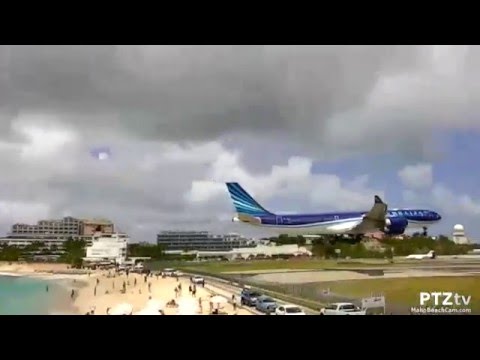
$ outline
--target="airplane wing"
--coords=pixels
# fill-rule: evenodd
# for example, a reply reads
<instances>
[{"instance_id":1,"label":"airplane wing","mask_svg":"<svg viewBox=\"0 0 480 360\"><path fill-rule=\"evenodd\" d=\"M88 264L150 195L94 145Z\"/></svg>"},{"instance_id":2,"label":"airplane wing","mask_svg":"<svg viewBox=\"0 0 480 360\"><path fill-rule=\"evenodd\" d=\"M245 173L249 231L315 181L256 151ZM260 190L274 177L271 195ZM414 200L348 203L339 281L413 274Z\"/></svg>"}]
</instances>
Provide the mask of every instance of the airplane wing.
<instances>
[{"instance_id":1,"label":"airplane wing","mask_svg":"<svg viewBox=\"0 0 480 360\"><path fill-rule=\"evenodd\" d=\"M238 213L236 217L242 222L249 223L255 225L259 225L261 224L261 220L255 217L248 215L249 214Z\"/></svg>"},{"instance_id":2,"label":"airplane wing","mask_svg":"<svg viewBox=\"0 0 480 360\"><path fill-rule=\"evenodd\" d=\"M375 195L374 200L374 204L370 211L366 214L361 222L350 231L361 235L362 233L375 231L381 229L385 226L385 223L388 206L387 204L383 202L381 198L377 195Z\"/></svg>"}]
</instances>

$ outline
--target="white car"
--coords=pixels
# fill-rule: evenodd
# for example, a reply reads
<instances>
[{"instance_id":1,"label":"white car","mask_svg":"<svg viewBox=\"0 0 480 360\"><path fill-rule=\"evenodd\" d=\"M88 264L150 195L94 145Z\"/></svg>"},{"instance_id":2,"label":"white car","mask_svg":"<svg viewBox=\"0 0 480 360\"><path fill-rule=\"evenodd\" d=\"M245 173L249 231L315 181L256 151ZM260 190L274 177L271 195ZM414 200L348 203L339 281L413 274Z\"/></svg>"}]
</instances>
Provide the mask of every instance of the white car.
<instances>
[{"instance_id":1,"label":"white car","mask_svg":"<svg viewBox=\"0 0 480 360\"><path fill-rule=\"evenodd\" d=\"M351 303L333 303L321 309L320 314L321 315L366 315L366 310L363 310Z\"/></svg>"},{"instance_id":2,"label":"white car","mask_svg":"<svg viewBox=\"0 0 480 360\"><path fill-rule=\"evenodd\" d=\"M304 311L298 306L294 305L280 305L276 308L275 313L277 315L306 315Z\"/></svg>"},{"instance_id":3,"label":"white car","mask_svg":"<svg viewBox=\"0 0 480 360\"><path fill-rule=\"evenodd\" d=\"M166 276L175 276L176 270L172 268L167 268L163 270L163 274Z\"/></svg>"},{"instance_id":4,"label":"white car","mask_svg":"<svg viewBox=\"0 0 480 360\"><path fill-rule=\"evenodd\" d=\"M204 282L204 278L199 276L195 276L192 278L192 282L195 284L200 284Z\"/></svg>"}]
</instances>

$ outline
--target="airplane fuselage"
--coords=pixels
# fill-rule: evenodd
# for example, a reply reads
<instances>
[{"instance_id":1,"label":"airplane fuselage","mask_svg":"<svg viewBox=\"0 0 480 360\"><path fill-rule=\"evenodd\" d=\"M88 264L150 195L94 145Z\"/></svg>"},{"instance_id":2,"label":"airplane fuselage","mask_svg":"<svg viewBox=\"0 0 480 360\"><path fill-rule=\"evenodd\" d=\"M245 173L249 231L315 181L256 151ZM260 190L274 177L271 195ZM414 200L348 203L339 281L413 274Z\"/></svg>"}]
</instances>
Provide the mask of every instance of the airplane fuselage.
<instances>
[{"instance_id":1,"label":"airplane fuselage","mask_svg":"<svg viewBox=\"0 0 480 360\"><path fill-rule=\"evenodd\" d=\"M262 206L237 183L226 183L237 214L232 220L267 229L281 234L302 235L318 235L341 234L360 235L376 231L382 231L388 234L395 235L403 234L407 228L424 228L441 220L441 216L434 211L418 209L389 209L378 195L374 195L374 203L370 211L337 212L310 214L275 214Z\"/></svg>"},{"instance_id":2,"label":"airplane fuselage","mask_svg":"<svg viewBox=\"0 0 480 360\"><path fill-rule=\"evenodd\" d=\"M339 234L358 234L363 233L358 231L350 231L357 223L361 222L368 211L360 212L344 212L313 214L300 214L262 215L257 217L258 223L250 223L251 225L262 227L281 234L300 235ZM438 213L430 210L412 209L393 209L387 211L386 215L388 219L405 219L409 222L405 229L420 229L427 227L440 221L441 217ZM241 221L237 216L233 221Z\"/></svg>"}]
</instances>

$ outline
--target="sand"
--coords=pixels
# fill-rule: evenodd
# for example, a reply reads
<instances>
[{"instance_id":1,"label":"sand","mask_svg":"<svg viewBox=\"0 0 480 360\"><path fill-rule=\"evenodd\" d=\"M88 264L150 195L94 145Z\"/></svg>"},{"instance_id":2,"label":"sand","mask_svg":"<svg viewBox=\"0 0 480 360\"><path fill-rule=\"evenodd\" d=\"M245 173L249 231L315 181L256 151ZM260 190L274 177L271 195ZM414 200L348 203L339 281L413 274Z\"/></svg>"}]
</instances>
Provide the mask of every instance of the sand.
<instances>
[{"instance_id":1,"label":"sand","mask_svg":"<svg viewBox=\"0 0 480 360\"><path fill-rule=\"evenodd\" d=\"M78 313L84 314L94 308L96 315L105 315L108 308L112 308L123 303L132 304L134 313L143 309L149 300L151 298L165 303L173 299L177 301L181 298L194 298L189 292L190 279L186 278L165 278L155 276L151 277L147 277L147 282L145 282L145 275L135 274L130 274L114 275L113 271L105 271L92 274L86 281L86 285L77 290L78 294L74 299L73 303ZM206 315L210 313L209 299L213 294L207 289L197 285L196 302L200 297L202 305L202 314ZM222 311L230 315L235 313L239 315L251 315L251 312L239 308L235 311L231 303L223 305ZM175 315L178 309L165 307L165 315ZM174 290L180 283L182 287L182 293L176 298ZM126 293L121 292L123 282L126 282ZM215 288L209 285L209 289Z\"/></svg>"},{"instance_id":2,"label":"sand","mask_svg":"<svg viewBox=\"0 0 480 360\"><path fill-rule=\"evenodd\" d=\"M14 275L20 275L49 274L60 274L64 275L73 274L79 274L86 272L82 270L72 269L67 265L65 264L49 263L34 263L12 262L0 262L0 273L4 273Z\"/></svg>"},{"instance_id":3,"label":"sand","mask_svg":"<svg viewBox=\"0 0 480 360\"><path fill-rule=\"evenodd\" d=\"M15 276L24 276L40 278L54 281L61 285L65 290L59 294L60 298L55 302L59 304L52 313L59 314L84 314L95 308L95 315L105 315L108 309L123 303L128 303L132 305L134 314L144 308L150 297L165 303L173 299L178 300L182 297L193 298L188 289L191 281L187 278L165 278L155 276L147 278L147 282L144 281L144 275L136 274L116 274L112 271L92 271L88 272L71 269L66 264L4 262L0 262L0 274ZM215 288L214 284L208 284L207 289L197 285L196 302L201 297L202 309L202 314L210 314L209 298L213 295L219 294L229 299L232 294ZM252 315L251 311L238 307L234 311L232 303L227 303L220 310L228 314L247 315ZM182 293L176 299L174 289L180 283L182 287ZM167 316L176 314L177 308L167 308L164 309ZM126 293L121 293L123 281L126 285ZM71 290L75 292L72 300L71 296ZM150 282L150 292L148 286Z\"/></svg>"}]
</instances>

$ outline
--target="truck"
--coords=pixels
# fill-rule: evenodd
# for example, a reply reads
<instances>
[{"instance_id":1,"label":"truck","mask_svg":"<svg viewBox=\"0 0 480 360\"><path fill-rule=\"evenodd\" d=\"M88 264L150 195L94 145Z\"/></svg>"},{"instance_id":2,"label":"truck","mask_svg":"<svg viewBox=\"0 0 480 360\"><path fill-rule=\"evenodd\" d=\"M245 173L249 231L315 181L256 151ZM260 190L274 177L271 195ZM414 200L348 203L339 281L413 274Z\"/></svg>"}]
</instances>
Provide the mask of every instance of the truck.
<instances>
[{"instance_id":1,"label":"truck","mask_svg":"<svg viewBox=\"0 0 480 360\"><path fill-rule=\"evenodd\" d=\"M352 303L338 302L340 303L333 303L328 305L320 310L320 315L366 315L366 310L361 309Z\"/></svg>"}]
</instances>

